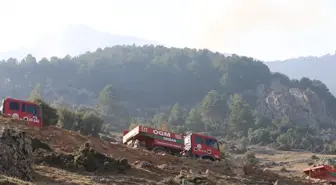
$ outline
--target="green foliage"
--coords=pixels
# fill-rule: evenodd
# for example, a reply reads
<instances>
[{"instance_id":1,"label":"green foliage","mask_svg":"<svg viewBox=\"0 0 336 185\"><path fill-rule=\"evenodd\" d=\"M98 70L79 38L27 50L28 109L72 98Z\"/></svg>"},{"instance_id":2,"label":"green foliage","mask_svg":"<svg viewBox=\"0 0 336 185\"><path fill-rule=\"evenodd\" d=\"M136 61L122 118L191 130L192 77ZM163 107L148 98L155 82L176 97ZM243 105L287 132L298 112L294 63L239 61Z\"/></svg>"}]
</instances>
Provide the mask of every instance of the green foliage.
<instances>
[{"instance_id":1,"label":"green foliage","mask_svg":"<svg viewBox=\"0 0 336 185\"><path fill-rule=\"evenodd\" d=\"M210 90L203 100L201 105L201 109L203 120L210 123L223 120L227 111L226 99L222 96L215 90Z\"/></svg>"},{"instance_id":2,"label":"green foliage","mask_svg":"<svg viewBox=\"0 0 336 185\"><path fill-rule=\"evenodd\" d=\"M98 134L100 133L104 120L92 112L87 112L82 115L81 114L81 119L79 123L79 129L81 134L87 135L98 136Z\"/></svg>"},{"instance_id":3,"label":"green foliage","mask_svg":"<svg viewBox=\"0 0 336 185\"><path fill-rule=\"evenodd\" d=\"M154 115L153 116L151 122L154 124L152 125L159 127L159 125L163 124L162 123L167 121L168 119L168 115L165 113L159 113Z\"/></svg>"},{"instance_id":4,"label":"green foliage","mask_svg":"<svg viewBox=\"0 0 336 185\"><path fill-rule=\"evenodd\" d=\"M40 107L42 111L42 116L43 126L56 125L58 121L59 115L58 117L57 111L56 109L52 107L47 103L44 101L40 99L34 99L33 102L37 103Z\"/></svg>"},{"instance_id":5,"label":"green foliage","mask_svg":"<svg viewBox=\"0 0 336 185\"><path fill-rule=\"evenodd\" d=\"M269 68L261 62L255 61L251 58L237 56L236 54L231 57L227 58L229 60L223 65L225 65L224 69L224 73L220 79L222 86L227 92L232 93L239 93L247 89L255 89L256 86L260 84L268 84L270 80L271 74Z\"/></svg>"},{"instance_id":6,"label":"green foliage","mask_svg":"<svg viewBox=\"0 0 336 185\"><path fill-rule=\"evenodd\" d=\"M129 125L129 116L126 109L122 106L118 100L117 92L115 88L111 85L106 85L100 92L98 100L99 100L98 109L103 118L105 122L111 125L110 128L113 129L113 128L119 130L127 128Z\"/></svg>"},{"instance_id":7,"label":"green foliage","mask_svg":"<svg viewBox=\"0 0 336 185\"><path fill-rule=\"evenodd\" d=\"M246 163L249 164L254 165L258 164L259 161L258 160L254 154L255 153L249 152L247 152L244 156L244 158L243 158Z\"/></svg>"},{"instance_id":8,"label":"green foliage","mask_svg":"<svg viewBox=\"0 0 336 185\"><path fill-rule=\"evenodd\" d=\"M41 109L42 115L43 126L56 125L58 121L59 117L56 109L52 107L42 99L41 90L40 84L36 84L34 88L30 93L30 101L37 103Z\"/></svg>"},{"instance_id":9,"label":"green foliage","mask_svg":"<svg viewBox=\"0 0 336 185\"><path fill-rule=\"evenodd\" d=\"M186 124L187 128L188 128L193 131L199 132L204 130L205 126L204 121L203 123L202 118L200 112L196 108L192 108L190 112L189 113L188 117L186 119Z\"/></svg>"},{"instance_id":10,"label":"green foliage","mask_svg":"<svg viewBox=\"0 0 336 185\"><path fill-rule=\"evenodd\" d=\"M233 97L232 103L229 106L230 112L228 122L229 127L230 131L232 134L236 134L237 136L241 133L242 135L239 136L246 136L247 134L248 129L252 127L254 120L253 122L252 112L250 108L247 103L243 100L241 96L237 94L236 93Z\"/></svg>"},{"instance_id":11,"label":"green foliage","mask_svg":"<svg viewBox=\"0 0 336 185\"><path fill-rule=\"evenodd\" d=\"M34 88L31 92L29 98L29 99L34 101L36 99L40 99L40 100L44 99L42 97L40 84L36 84Z\"/></svg>"},{"instance_id":12,"label":"green foliage","mask_svg":"<svg viewBox=\"0 0 336 185\"><path fill-rule=\"evenodd\" d=\"M117 101L116 96L116 92L112 85L106 85L101 91L99 95L99 108L102 114L106 116L107 115L111 113L113 113L114 109L116 109L116 105Z\"/></svg>"},{"instance_id":13,"label":"green foliage","mask_svg":"<svg viewBox=\"0 0 336 185\"><path fill-rule=\"evenodd\" d=\"M58 121L58 126L60 126L62 128L70 130L74 130L77 126L78 128L78 124L81 120L81 116L80 114L65 107L62 107L58 109L59 120Z\"/></svg>"},{"instance_id":14,"label":"green foliage","mask_svg":"<svg viewBox=\"0 0 336 185\"><path fill-rule=\"evenodd\" d=\"M180 126L184 124L184 122L183 113L181 108L179 104L177 102L172 108L170 114L168 118L168 123L173 126Z\"/></svg>"}]
</instances>

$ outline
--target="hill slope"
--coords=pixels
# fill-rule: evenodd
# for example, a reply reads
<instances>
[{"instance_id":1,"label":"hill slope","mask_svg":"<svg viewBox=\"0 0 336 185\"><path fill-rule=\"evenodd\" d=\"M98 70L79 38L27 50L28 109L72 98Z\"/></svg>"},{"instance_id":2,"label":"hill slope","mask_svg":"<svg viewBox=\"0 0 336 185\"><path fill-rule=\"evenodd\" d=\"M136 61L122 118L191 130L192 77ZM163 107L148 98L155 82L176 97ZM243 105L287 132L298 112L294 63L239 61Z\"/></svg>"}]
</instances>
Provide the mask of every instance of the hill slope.
<instances>
[{"instance_id":1,"label":"hill slope","mask_svg":"<svg viewBox=\"0 0 336 185\"><path fill-rule=\"evenodd\" d=\"M39 164L35 164L33 168L35 172L32 184L45 184L49 183L56 184L142 184L150 185L169 184L180 184L172 181L175 177L180 178L179 174L184 174L185 179L196 178L203 179L211 185L218 184L257 184L264 185L273 184L276 180L287 181L287 183L299 185L308 184L302 179L294 179L285 175L281 176L270 172L264 172L257 168L255 169L244 167L243 163L237 163L238 159L234 162L224 162L211 163L203 161L188 159L182 159L172 156L163 156L139 149L135 149L127 148L119 144L112 144L98 138L82 136L76 133L67 131L53 127L47 127L40 130L36 128L32 128L21 121L0 118L0 127L12 128L25 130L30 135L38 138L50 145L55 152L54 157L65 151L70 152L75 152L77 148L87 140L91 140L93 147L99 151L115 157L120 157L127 158L132 165L130 169L124 173L116 173L112 172L106 173L93 173L78 171L73 171L51 166L45 163ZM0 184L12 183L13 184L29 184L9 177L0 176Z\"/></svg>"}]
</instances>

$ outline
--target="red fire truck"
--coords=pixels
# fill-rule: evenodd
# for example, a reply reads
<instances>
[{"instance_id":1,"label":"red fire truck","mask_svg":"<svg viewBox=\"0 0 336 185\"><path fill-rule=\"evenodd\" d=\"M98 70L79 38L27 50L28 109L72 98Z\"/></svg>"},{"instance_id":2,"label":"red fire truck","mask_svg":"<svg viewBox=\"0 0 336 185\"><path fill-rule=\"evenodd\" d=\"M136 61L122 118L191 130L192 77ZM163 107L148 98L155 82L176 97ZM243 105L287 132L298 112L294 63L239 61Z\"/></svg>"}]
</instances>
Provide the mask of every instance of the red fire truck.
<instances>
[{"instance_id":1,"label":"red fire truck","mask_svg":"<svg viewBox=\"0 0 336 185\"><path fill-rule=\"evenodd\" d=\"M31 102L21 100L12 98L5 98L2 103L0 107L1 114L5 117L9 117L13 118L27 121L30 125L35 126L42 128L43 123L42 122L42 114L41 109L38 104Z\"/></svg>"},{"instance_id":2,"label":"red fire truck","mask_svg":"<svg viewBox=\"0 0 336 185\"><path fill-rule=\"evenodd\" d=\"M193 157L211 160L213 161L220 160L220 152L218 143L217 139L211 136L207 136L202 134L196 133L179 134L175 133L142 126L137 126L131 130L123 132L123 144L132 146L136 142L138 142L144 147L148 150L151 150L157 153L161 152L168 153L172 155L177 155L181 154L188 157Z\"/></svg>"}]
</instances>

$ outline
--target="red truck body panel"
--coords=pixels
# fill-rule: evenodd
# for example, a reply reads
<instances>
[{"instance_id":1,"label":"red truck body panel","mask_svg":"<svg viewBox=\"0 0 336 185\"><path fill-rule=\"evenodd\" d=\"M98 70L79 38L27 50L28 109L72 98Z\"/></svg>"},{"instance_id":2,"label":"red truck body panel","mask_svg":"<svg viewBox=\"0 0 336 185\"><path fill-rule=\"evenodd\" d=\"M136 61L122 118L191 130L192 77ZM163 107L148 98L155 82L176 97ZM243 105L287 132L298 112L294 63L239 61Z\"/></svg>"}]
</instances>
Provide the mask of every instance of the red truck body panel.
<instances>
[{"instance_id":1,"label":"red truck body panel","mask_svg":"<svg viewBox=\"0 0 336 185\"><path fill-rule=\"evenodd\" d=\"M172 148L182 151L184 147L184 145L182 144L175 143L171 142L163 141L158 139L154 139L153 142L154 145L159 146L164 146L170 148Z\"/></svg>"},{"instance_id":2,"label":"red truck body panel","mask_svg":"<svg viewBox=\"0 0 336 185\"><path fill-rule=\"evenodd\" d=\"M145 140L147 141L147 145L156 145L170 147L174 148L183 149L184 143L183 139L183 135L165 131L160 130L153 128L141 126L138 126L129 131L124 131L123 134L124 134L123 141L124 144L134 137L141 141L141 140Z\"/></svg>"},{"instance_id":3,"label":"red truck body panel","mask_svg":"<svg viewBox=\"0 0 336 185\"><path fill-rule=\"evenodd\" d=\"M27 121L30 125L42 128L43 124L42 119L42 113L40 108L38 104L31 102L21 100L12 98L5 98L1 106L2 108L2 112L3 116Z\"/></svg>"},{"instance_id":4,"label":"red truck body panel","mask_svg":"<svg viewBox=\"0 0 336 185\"><path fill-rule=\"evenodd\" d=\"M336 182L336 169L334 166L330 165L320 165L318 166L304 169L303 172L308 176L313 179L325 180L329 182Z\"/></svg>"}]
</instances>

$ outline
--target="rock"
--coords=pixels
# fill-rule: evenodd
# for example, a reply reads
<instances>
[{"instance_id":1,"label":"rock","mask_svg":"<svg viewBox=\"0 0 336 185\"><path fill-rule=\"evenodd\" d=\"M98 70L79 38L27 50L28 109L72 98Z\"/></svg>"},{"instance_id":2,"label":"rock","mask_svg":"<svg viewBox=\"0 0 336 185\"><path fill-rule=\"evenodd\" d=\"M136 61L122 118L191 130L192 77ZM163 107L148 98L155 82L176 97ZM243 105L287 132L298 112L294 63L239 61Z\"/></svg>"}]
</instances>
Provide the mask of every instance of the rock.
<instances>
[{"instance_id":1,"label":"rock","mask_svg":"<svg viewBox=\"0 0 336 185\"><path fill-rule=\"evenodd\" d=\"M290 172L284 167L283 167L279 170L282 172Z\"/></svg>"},{"instance_id":2,"label":"rock","mask_svg":"<svg viewBox=\"0 0 336 185\"><path fill-rule=\"evenodd\" d=\"M24 133L26 132L18 131L12 129L1 127L0 130L0 162L1 160L0 169L0 173L8 176L15 177L27 181L32 181L32 173L33 171L31 165L33 161L32 156L32 152L31 139Z\"/></svg>"},{"instance_id":3,"label":"rock","mask_svg":"<svg viewBox=\"0 0 336 185\"><path fill-rule=\"evenodd\" d=\"M307 165L309 166L313 166L314 164L314 162L308 162Z\"/></svg>"},{"instance_id":4,"label":"rock","mask_svg":"<svg viewBox=\"0 0 336 185\"><path fill-rule=\"evenodd\" d=\"M158 165L158 168L163 169L168 169L168 164L161 164L163 165Z\"/></svg>"},{"instance_id":5,"label":"rock","mask_svg":"<svg viewBox=\"0 0 336 185\"><path fill-rule=\"evenodd\" d=\"M270 170L268 168L264 168L262 171L265 173L270 173Z\"/></svg>"},{"instance_id":6,"label":"rock","mask_svg":"<svg viewBox=\"0 0 336 185\"><path fill-rule=\"evenodd\" d=\"M255 170L254 169L253 165L249 164L247 164L243 166L243 169L244 175L248 175L253 174Z\"/></svg>"},{"instance_id":7,"label":"rock","mask_svg":"<svg viewBox=\"0 0 336 185\"><path fill-rule=\"evenodd\" d=\"M273 184L276 185L291 185L293 184L289 184L280 180L278 180Z\"/></svg>"},{"instance_id":8,"label":"rock","mask_svg":"<svg viewBox=\"0 0 336 185\"><path fill-rule=\"evenodd\" d=\"M78 152L74 158L74 162L76 166L82 166L86 169L85 170L90 172L97 171L112 171L117 169L120 172L124 172L125 170L130 168L130 165L128 164L128 160L123 158L121 159L115 159L102 153L97 151L93 148L91 148L90 144L91 143L87 142L82 146L81 146Z\"/></svg>"},{"instance_id":9,"label":"rock","mask_svg":"<svg viewBox=\"0 0 336 185\"><path fill-rule=\"evenodd\" d=\"M154 166L153 165L151 162L147 161L135 161L134 164L137 168L146 168Z\"/></svg>"},{"instance_id":10,"label":"rock","mask_svg":"<svg viewBox=\"0 0 336 185\"><path fill-rule=\"evenodd\" d=\"M52 166L58 167L64 169L77 170L81 170L89 172L93 172L98 171L102 172L115 171L124 173L130 166L127 159L122 158L120 159L116 159L97 151L93 148L91 148L90 143L86 142L85 144L80 147L79 151L75 154L69 154L61 152L52 152L48 154L43 155L38 161L41 163L46 163Z\"/></svg>"},{"instance_id":11,"label":"rock","mask_svg":"<svg viewBox=\"0 0 336 185\"><path fill-rule=\"evenodd\" d=\"M195 175L191 175L189 176L178 176L174 179L179 179L181 185L182 184L195 184L214 185L215 183L209 179L208 178L207 176Z\"/></svg>"},{"instance_id":12,"label":"rock","mask_svg":"<svg viewBox=\"0 0 336 185\"><path fill-rule=\"evenodd\" d=\"M303 90L296 88L289 88L281 84L280 80L274 79L269 87L262 85L258 86L256 90L256 94L258 98L257 102L256 113L259 116L264 116L275 119L282 118L288 116L290 120L292 120L300 124L307 124L319 122L328 123L334 122L332 118L328 115L325 103L315 92L310 89Z\"/></svg>"},{"instance_id":13,"label":"rock","mask_svg":"<svg viewBox=\"0 0 336 185\"><path fill-rule=\"evenodd\" d=\"M159 182L158 184L161 185L180 185L180 183L176 182L176 180L172 178L169 178L165 179Z\"/></svg>"},{"instance_id":14,"label":"rock","mask_svg":"<svg viewBox=\"0 0 336 185\"><path fill-rule=\"evenodd\" d=\"M40 139L34 138L31 139L32 147L32 151L34 152L39 149L43 149L50 152L53 151L51 147L47 144L43 142Z\"/></svg>"}]
</instances>

